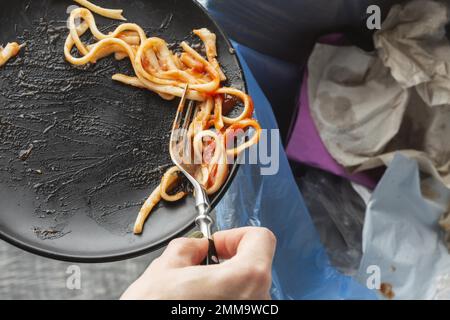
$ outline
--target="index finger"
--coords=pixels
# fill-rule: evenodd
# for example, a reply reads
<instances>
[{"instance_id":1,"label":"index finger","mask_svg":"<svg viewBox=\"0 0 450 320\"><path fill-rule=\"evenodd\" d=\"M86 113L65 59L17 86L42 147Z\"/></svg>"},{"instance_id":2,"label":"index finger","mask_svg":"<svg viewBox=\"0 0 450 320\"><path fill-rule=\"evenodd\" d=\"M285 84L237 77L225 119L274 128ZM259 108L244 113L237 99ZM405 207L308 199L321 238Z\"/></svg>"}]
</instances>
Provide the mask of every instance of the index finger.
<instances>
[{"instance_id":1,"label":"index finger","mask_svg":"<svg viewBox=\"0 0 450 320\"><path fill-rule=\"evenodd\" d=\"M273 233L268 228L254 227L244 227L235 229L220 231L214 234L213 237L217 252L219 256L224 259L229 259L238 255L248 255L252 257L252 260L256 259L265 262L271 263L275 252L276 239Z\"/></svg>"}]
</instances>

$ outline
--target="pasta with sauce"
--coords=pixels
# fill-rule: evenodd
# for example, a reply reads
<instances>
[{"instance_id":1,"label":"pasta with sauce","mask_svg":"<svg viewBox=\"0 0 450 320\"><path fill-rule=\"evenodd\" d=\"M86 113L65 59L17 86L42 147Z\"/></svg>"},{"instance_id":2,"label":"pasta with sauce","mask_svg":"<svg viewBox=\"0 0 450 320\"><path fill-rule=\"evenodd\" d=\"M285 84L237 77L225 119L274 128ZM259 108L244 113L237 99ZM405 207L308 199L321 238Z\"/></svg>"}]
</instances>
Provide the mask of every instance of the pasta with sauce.
<instances>
[{"instance_id":1,"label":"pasta with sauce","mask_svg":"<svg viewBox=\"0 0 450 320\"><path fill-rule=\"evenodd\" d=\"M112 32L105 34L99 31L92 13L88 8L102 15L123 20L122 11L116 10L112 13L105 9L93 5L87 1L76 0L78 3L87 7L74 9L69 16L69 26L70 32L65 42L64 53L66 60L73 65L85 65L106 57L112 55L118 60L129 58L135 74L127 75L118 73L111 76L113 80L136 87L147 89L156 93L163 99L169 100L182 96L187 83L189 87L187 98L197 102L195 117L188 130L194 154L202 160L195 170L196 179L202 184L208 195L216 193L226 181L229 173L228 157L234 157L259 140L261 129L258 123L252 116L254 107L251 97L237 89L221 85L227 79L217 59L216 35L205 28L192 31L203 42L205 49L205 57L194 49L185 41L181 42L182 53L173 53L163 39L156 37L148 37L139 25L132 23L122 23ZM186 196L187 192L179 191L174 194L170 194L180 183L179 169L172 167L163 176L159 185L144 203L138 215L134 228L135 235L141 233L145 222L151 211L161 200L176 201ZM233 119L223 114L224 98L230 96L240 99L244 106L242 113ZM253 128L254 132L250 138L238 145L229 146L233 139L236 131L249 129ZM89 30L97 41L92 44L86 44L80 39ZM72 53L75 49L79 53L76 58ZM75 21L82 21L78 26Z\"/></svg>"}]
</instances>

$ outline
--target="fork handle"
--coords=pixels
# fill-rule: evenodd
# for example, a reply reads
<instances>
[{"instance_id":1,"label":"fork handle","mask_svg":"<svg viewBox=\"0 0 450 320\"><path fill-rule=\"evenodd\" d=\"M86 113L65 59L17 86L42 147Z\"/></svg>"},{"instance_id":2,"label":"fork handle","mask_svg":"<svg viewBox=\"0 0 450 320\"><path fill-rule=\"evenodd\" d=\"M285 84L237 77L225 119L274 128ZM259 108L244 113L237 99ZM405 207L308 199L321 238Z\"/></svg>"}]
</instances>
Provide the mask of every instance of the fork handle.
<instances>
[{"instance_id":1,"label":"fork handle","mask_svg":"<svg viewBox=\"0 0 450 320\"><path fill-rule=\"evenodd\" d=\"M209 265L218 264L219 260L213 239L212 240L211 229L212 220L208 213L208 207L205 205L201 205L197 207L199 214L195 221L203 235L205 237L208 239L208 251L207 255L203 261L202 261L201 265Z\"/></svg>"},{"instance_id":2,"label":"fork handle","mask_svg":"<svg viewBox=\"0 0 450 320\"><path fill-rule=\"evenodd\" d=\"M208 241L209 243L207 256L205 258L202 262L201 265L210 265L219 264L219 262L215 246L213 239L210 239L209 237Z\"/></svg>"}]
</instances>

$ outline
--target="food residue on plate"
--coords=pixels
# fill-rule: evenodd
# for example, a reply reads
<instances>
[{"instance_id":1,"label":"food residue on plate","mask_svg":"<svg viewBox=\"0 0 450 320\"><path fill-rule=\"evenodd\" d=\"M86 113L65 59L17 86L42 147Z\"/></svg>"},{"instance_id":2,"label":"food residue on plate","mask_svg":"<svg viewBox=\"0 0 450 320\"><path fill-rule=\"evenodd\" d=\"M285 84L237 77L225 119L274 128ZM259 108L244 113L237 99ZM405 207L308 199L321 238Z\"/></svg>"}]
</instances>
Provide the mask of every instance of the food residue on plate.
<instances>
[{"instance_id":1,"label":"food residue on plate","mask_svg":"<svg viewBox=\"0 0 450 320\"><path fill-rule=\"evenodd\" d=\"M38 238L42 240L52 240L60 238L71 232L72 231L63 231L67 224L63 223L52 227L47 228L35 227L34 226L33 231Z\"/></svg>"},{"instance_id":2,"label":"food residue on plate","mask_svg":"<svg viewBox=\"0 0 450 320\"><path fill-rule=\"evenodd\" d=\"M32 145L34 144L29 144L27 148L19 151L19 159L23 161L26 161L29 157L30 156L34 146Z\"/></svg>"}]
</instances>

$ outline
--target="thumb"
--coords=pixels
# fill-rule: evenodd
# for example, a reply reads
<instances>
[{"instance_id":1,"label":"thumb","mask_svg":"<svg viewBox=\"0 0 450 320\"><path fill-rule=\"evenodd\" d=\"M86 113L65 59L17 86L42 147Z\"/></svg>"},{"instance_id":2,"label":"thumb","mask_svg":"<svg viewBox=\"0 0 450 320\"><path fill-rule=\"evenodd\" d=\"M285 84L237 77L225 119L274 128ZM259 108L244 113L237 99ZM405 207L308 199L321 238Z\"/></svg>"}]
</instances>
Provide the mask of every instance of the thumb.
<instances>
[{"instance_id":1,"label":"thumb","mask_svg":"<svg viewBox=\"0 0 450 320\"><path fill-rule=\"evenodd\" d=\"M208 248L208 243L207 239L179 238L171 241L168 246L159 259L159 262L163 265L173 268L180 268L197 265L201 263L207 254Z\"/></svg>"}]
</instances>

